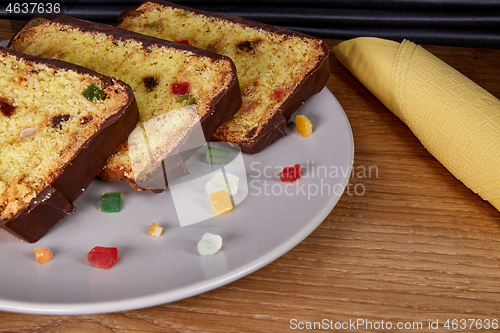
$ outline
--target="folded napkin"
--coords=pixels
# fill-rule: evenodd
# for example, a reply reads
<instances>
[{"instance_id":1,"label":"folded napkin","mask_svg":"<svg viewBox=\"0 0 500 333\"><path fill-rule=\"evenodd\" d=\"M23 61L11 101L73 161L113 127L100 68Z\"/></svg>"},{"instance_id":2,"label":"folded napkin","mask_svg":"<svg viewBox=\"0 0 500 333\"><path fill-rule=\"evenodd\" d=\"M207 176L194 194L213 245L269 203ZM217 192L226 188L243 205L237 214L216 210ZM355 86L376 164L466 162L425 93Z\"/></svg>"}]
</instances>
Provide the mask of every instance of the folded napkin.
<instances>
[{"instance_id":1,"label":"folded napkin","mask_svg":"<svg viewBox=\"0 0 500 333\"><path fill-rule=\"evenodd\" d=\"M377 38L361 37L340 43L333 50L340 62L389 109L408 126L429 152L439 161L457 178L469 188L500 210L500 101L485 90L420 46L406 40L401 43Z\"/></svg>"}]
</instances>

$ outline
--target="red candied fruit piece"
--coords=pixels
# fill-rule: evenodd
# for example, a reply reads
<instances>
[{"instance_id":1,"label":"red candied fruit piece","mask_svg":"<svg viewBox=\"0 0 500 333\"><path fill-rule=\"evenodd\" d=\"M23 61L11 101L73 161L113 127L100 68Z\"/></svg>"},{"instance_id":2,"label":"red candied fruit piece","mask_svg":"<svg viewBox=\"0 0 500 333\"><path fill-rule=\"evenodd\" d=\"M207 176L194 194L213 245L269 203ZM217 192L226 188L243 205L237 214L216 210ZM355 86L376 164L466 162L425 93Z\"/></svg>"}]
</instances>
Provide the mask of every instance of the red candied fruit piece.
<instances>
[{"instance_id":1,"label":"red candied fruit piece","mask_svg":"<svg viewBox=\"0 0 500 333\"><path fill-rule=\"evenodd\" d=\"M190 45L190 42L188 40L184 39L185 40L178 40L175 42L187 45Z\"/></svg>"},{"instance_id":2,"label":"red candied fruit piece","mask_svg":"<svg viewBox=\"0 0 500 333\"><path fill-rule=\"evenodd\" d=\"M274 92L273 92L271 97L274 99L279 99L283 96L284 92L282 89L279 89Z\"/></svg>"},{"instance_id":3,"label":"red candied fruit piece","mask_svg":"<svg viewBox=\"0 0 500 333\"><path fill-rule=\"evenodd\" d=\"M281 173L279 174L280 180L284 182L287 181L293 182L299 178L300 178L302 174L301 172L300 165L296 164L297 165L285 167Z\"/></svg>"},{"instance_id":4,"label":"red candied fruit piece","mask_svg":"<svg viewBox=\"0 0 500 333\"><path fill-rule=\"evenodd\" d=\"M190 90L190 83L186 81L182 81L180 82L176 82L172 84L172 94L177 95L182 95L189 94Z\"/></svg>"},{"instance_id":5,"label":"red candied fruit piece","mask_svg":"<svg viewBox=\"0 0 500 333\"><path fill-rule=\"evenodd\" d=\"M9 117L13 115L15 111L16 108L15 107L10 101L5 98L0 96L0 113L1 111L4 115Z\"/></svg>"},{"instance_id":6,"label":"red candied fruit piece","mask_svg":"<svg viewBox=\"0 0 500 333\"><path fill-rule=\"evenodd\" d=\"M114 264L117 260L118 256L118 252L117 248L113 247L106 247L96 246L88 253L87 257L89 262L95 266L101 268L106 269L110 269Z\"/></svg>"}]
</instances>

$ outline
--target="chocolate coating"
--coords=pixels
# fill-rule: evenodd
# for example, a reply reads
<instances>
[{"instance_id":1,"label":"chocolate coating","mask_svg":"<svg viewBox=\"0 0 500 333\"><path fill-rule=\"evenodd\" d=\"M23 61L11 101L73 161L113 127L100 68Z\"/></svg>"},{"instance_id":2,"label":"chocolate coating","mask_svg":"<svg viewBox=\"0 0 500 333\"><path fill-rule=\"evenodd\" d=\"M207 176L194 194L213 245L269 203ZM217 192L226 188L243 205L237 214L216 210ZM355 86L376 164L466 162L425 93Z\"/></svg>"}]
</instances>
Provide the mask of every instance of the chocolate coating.
<instances>
[{"instance_id":1,"label":"chocolate coating","mask_svg":"<svg viewBox=\"0 0 500 333\"><path fill-rule=\"evenodd\" d=\"M129 97L126 103L120 110L106 120L99 130L92 135L80 148L70 162L60 168L54 182L41 191L30 203L28 207L20 211L9 219L0 221L1 228L30 243L36 242L58 222L63 218L75 211L73 203L84 191L102 168L108 159L127 138L139 120L139 114L136 102L131 87L121 81L107 77L85 68L54 59L43 59L0 47L0 51L9 53L30 62L45 64L60 69L73 70L79 73L93 75L105 80L112 80L116 83L124 86Z\"/></svg>"},{"instance_id":2,"label":"chocolate coating","mask_svg":"<svg viewBox=\"0 0 500 333\"><path fill-rule=\"evenodd\" d=\"M28 242L33 243L37 241L54 225L66 216L74 212L75 208L60 192L49 186L40 192L38 196L31 201L27 209L20 211L10 219L2 222L2 228L19 238Z\"/></svg>"}]
</instances>

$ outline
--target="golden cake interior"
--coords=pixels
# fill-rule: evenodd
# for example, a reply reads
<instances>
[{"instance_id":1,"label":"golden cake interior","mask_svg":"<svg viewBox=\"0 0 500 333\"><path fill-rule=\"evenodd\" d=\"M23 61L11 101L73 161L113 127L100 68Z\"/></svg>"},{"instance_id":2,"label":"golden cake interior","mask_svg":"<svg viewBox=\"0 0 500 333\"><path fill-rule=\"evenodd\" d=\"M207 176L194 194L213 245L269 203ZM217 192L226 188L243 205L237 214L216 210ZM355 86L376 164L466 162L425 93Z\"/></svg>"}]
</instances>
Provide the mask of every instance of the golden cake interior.
<instances>
[{"instance_id":1,"label":"golden cake interior","mask_svg":"<svg viewBox=\"0 0 500 333\"><path fill-rule=\"evenodd\" d=\"M56 22L47 22L22 31L11 44L11 48L30 54L50 58L57 58L89 68L100 73L118 78L131 86L136 98L140 115L138 126L166 112L178 109L194 103L200 119L206 116L215 98L230 85L234 77L230 61L202 56L190 51L162 45L145 46L138 40L116 38L102 32L94 32L82 31L76 27L66 26ZM101 173L102 178L110 180L125 178L134 179L126 146L123 146L110 160ZM188 93L179 95L173 86L188 86ZM177 139L172 136L172 142Z\"/></svg>"},{"instance_id":2,"label":"golden cake interior","mask_svg":"<svg viewBox=\"0 0 500 333\"><path fill-rule=\"evenodd\" d=\"M321 40L310 38L303 38L250 27L245 25L177 8L151 3L145 3L132 13L125 15L118 27L163 39L185 43L230 57L236 66L244 104L233 119L219 128L215 135L215 139L239 143L259 134L254 129L264 124L272 117L308 73L313 70L324 53L321 46Z\"/></svg>"},{"instance_id":3,"label":"golden cake interior","mask_svg":"<svg viewBox=\"0 0 500 333\"><path fill-rule=\"evenodd\" d=\"M117 113L129 98L124 85L105 85L98 77L24 60L8 53L0 52L0 123L0 188L0 219L8 219L21 209L25 208L36 195L49 185L82 146L102 125L111 116ZM103 90L105 98L89 100L82 93L91 85Z\"/></svg>"}]
</instances>

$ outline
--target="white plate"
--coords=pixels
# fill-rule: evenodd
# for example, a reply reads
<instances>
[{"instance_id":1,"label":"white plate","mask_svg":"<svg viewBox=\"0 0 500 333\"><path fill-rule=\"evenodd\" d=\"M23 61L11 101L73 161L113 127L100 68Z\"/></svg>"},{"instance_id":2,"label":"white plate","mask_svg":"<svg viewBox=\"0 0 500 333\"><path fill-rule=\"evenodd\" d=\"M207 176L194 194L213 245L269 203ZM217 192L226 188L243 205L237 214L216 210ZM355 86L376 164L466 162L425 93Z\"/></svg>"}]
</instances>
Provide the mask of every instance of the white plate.
<instances>
[{"instance_id":1,"label":"white plate","mask_svg":"<svg viewBox=\"0 0 500 333\"><path fill-rule=\"evenodd\" d=\"M14 312L41 314L81 314L115 312L159 305L196 295L227 284L255 271L281 256L303 240L324 220L338 202L349 179L354 153L352 133L347 117L331 92L325 88L302 106L298 113L307 115L315 126L313 135L305 138L296 133L293 123L287 125L288 136L255 155L243 154L248 184L248 195L232 212L181 228L174 206L171 191L167 190L161 194L137 192L124 182L106 182L95 180L86 191L75 203L77 211L60 222L36 244L24 243L7 233L0 231L0 310ZM96 245L118 247L119 259L110 270L98 269L87 262L87 252ZM197 251L197 243L206 231L223 237L223 248L214 256L200 256ZM100 194L117 190L123 195L123 207L120 213L103 213L98 210ZM303 177L294 183L282 183L277 176L282 167L301 163L304 172ZM33 249L47 246L54 254L53 259L42 265L35 260ZM156 239L146 232L153 221L164 227L164 234Z\"/></svg>"}]
</instances>

